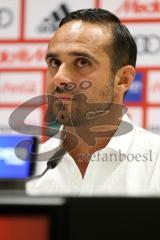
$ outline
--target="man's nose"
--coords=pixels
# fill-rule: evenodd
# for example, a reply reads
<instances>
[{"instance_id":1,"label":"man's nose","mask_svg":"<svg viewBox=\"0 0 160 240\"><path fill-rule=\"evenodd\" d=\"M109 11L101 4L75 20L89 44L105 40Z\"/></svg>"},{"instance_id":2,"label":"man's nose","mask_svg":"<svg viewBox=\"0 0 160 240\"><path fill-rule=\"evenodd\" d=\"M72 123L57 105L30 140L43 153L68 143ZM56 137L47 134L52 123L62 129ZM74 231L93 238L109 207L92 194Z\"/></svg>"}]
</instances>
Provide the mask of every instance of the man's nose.
<instances>
[{"instance_id":1,"label":"man's nose","mask_svg":"<svg viewBox=\"0 0 160 240\"><path fill-rule=\"evenodd\" d=\"M73 78L72 80L73 75L70 67L68 67L64 64L61 64L58 69L57 73L54 76L54 82L56 86L63 86L68 84L72 82L73 82Z\"/></svg>"}]
</instances>

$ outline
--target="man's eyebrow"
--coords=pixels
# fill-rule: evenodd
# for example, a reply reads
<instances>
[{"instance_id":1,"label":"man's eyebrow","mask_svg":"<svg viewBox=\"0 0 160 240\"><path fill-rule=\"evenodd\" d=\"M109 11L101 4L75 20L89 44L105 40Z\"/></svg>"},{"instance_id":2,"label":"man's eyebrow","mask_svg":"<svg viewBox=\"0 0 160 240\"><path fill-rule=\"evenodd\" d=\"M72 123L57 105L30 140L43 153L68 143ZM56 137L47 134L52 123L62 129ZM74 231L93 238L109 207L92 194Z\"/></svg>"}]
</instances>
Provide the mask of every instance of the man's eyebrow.
<instances>
[{"instance_id":1,"label":"man's eyebrow","mask_svg":"<svg viewBox=\"0 0 160 240\"><path fill-rule=\"evenodd\" d=\"M90 59L97 63L98 63L98 62L94 56L88 53L79 51L71 51L73 52L69 52L68 55L71 56L85 57ZM55 53L51 52L48 52L46 55L45 59L47 60L49 58L59 58L59 55Z\"/></svg>"},{"instance_id":2,"label":"man's eyebrow","mask_svg":"<svg viewBox=\"0 0 160 240\"><path fill-rule=\"evenodd\" d=\"M88 53L79 51L72 51L74 52L70 52L69 55L72 56L76 56L89 58L96 62L97 62L96 58L92 55Z\"/></svg>"},{"instance_id":3,"label":"man's eyebrow","mask_svg":"<svg viewBox=\"0 0 160 240\"><path fill-rule=\"evenodd\" d=\"M46 62L48 58L58 58L58 54L52 53L50 52L46 54L45 58Z\"/></svg>"}]
</instances>

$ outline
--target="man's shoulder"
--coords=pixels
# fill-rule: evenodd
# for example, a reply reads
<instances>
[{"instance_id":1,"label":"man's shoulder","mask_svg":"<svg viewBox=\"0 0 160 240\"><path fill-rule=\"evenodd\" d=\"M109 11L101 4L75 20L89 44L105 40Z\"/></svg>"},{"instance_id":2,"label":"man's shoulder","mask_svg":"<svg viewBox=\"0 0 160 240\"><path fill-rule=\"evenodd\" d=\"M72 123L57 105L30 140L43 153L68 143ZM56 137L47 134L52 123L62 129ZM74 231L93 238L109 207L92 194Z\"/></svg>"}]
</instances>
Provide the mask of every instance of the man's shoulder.
<instances>
[{"instance_id":1,"label":"man's shoulder","mask_svg":"<svg viewBox=\"0 0 160 240\"><path fill-rule=\"evenodd\" d=\"M160 151L160 135L153 133L143 128L138 126L134 126L134 139L137 144L140 145L144 148L151 149L151 148L156 150Z\"/></svg>"}]
</instances>

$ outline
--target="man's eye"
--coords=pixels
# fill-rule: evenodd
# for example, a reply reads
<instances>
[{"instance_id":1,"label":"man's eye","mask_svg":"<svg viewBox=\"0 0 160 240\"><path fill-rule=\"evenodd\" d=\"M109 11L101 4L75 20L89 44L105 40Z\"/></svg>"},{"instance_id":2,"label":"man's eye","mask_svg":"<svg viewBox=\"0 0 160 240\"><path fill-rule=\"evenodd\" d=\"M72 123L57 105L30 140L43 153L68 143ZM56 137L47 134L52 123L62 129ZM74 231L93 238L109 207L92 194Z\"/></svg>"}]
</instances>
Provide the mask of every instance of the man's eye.
<instances>
[{"instance_id":1,"label":"man's eye","mask_svg":"<svg viewBox=\"0 0 160 240\"><path fill-rule=\"evenodd\" d=\"M50 59L49 64L50 66L54 68L59 67L61 63L60 62L58 59L52 59L54 58Z\"/></svg>"},{"instance_id":2,"label":"man's eye","mask_svg":"<svg viewBox=\"0 0 160 240\"><path fill-rule=\"evenodd\" d=\"M78 67L84 67L89 65L91 63L87 60L89 59L84 58L81 58L77 59L76 65L77 63Z\"/></svg>"}]
</instances>

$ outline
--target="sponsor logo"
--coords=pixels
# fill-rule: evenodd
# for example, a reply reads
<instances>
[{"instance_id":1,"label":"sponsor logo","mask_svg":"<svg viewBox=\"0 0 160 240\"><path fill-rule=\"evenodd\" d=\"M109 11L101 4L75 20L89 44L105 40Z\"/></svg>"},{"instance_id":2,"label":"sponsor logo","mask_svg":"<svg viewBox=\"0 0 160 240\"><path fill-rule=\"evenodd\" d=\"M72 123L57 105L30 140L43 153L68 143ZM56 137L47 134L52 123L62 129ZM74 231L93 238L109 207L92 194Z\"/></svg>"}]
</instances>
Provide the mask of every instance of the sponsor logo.
<instances>
[{"instance_id":1,"label":"sponsor logo","mask_svg":"<svg viewBox=\"0 0 160 240\"><path fill-rule=\"evenodd\" d=\"M21 67L42 68L42 67L46 68L45 58L46 52L46 44L34 44L26 45L28 44L20 45L9 45L1 44L0 47L0 68L12 68L16 67L20 68Z\"/></svg>"},{"instance_id":2,"label":"sponsor logo","mask_svg":"<svg viewBox=\"0 0 160 240\"><path fill-rule=\"evenodd\" d=\"M43 51L40 50L40 49L34 52L35 53L31 53L27 50L29 49L22 48L15 52L11 52L6 50L1 51L0 54L0 62L9 62L9 63L17 61L22 62L30 62L35 60L40 61L43 59L44 59L45 55Z\"/></svg>"},{"instance_id":3,"label":"sponsor logo","mask_svg":"<svg viewBox=\"0 0 160 240\"><path fill-rule=\"evenodd\" d=\"M24 85L26 84L22 83L18 85L14 84L16 83L11 83L11 82L9 83L5 83L1 86L0 87L0 93L5 94L3 93L12 94L31 94L36 92L36 83L34 82L30 82L29 85Z\"/></svg>"},{"instance_id":4,"label":"sponsor logo","mask_svg":"<svg viewBox=\"0 0 160 240\"><path fill-rule=\"evenodd\" d=\"M125 12L134 13L152 13L150 14L160 13L160 1L156 0L152 2L148 2L148 1L142 3L142 2L135 0L136 1L131 1L125 0L121 6L116 10L116 13L127 13Z\"/></svg>"},{"instance_id":5,"label":"sponsor logo","mask_svg":"<svg viewBox=\"0 0 160 240\"><path fill-rule=\"evenodd\" d=\"M159 51L160 53L160 36L159 36L155 34L145 35L142 34L134 36L134 38L136 42L137 46L138 54L148 54L153 55L158 53Z\"/></svg>"},{"instance_id":6,"label":"sponsor logo","mask_svg":"<svg viewBox=\"0 0 160 240\"><path fill-rule=\"evenodd\" d=\"M56 11L52 11L49 15L48 17L45 17L37 28L37 31L41 33L45 33L47 32L51 33L57 30L60 20L69 13L69 9L67 5L65 4L61 4L59 8Z\"/></svg>"},{"instance_id":7,"label":"sponsor logo","mask_svg":"<svg viewBox=\"0 0 160 240\"><path fill-rule=\"evenodd\" d=\"M13 18L13 12L8 8L2 7L4 8L0 8L0 28L6 28L12 24L14 16Z\"/></svg>"},{"instance_id":8,"label":"sponsor logo","mask_svg":"<svg viewBox=\"0 0 160 240\"><path fill-rule=\"evenodd\" d=\"M147 93L147 99L149 103L160 103L160 93L159 95L160 91L160 73L157 69L157 71L149 71L148 76Z\"/></svg>"},{"instance_id":9,"label":"sponsor logo","mask_svg":"<svg viewBox=\"0 0 160 240\"><path fill-rule=\"evenodd\" d=\"M25 162L19 159L15 154L15 149L13 148L0 148L0 161L4 161L5 165L13 165L18 166L16 165L22 166L20 165L25 165ZM20 149L19 150L21 154L22 154L25 159L27 155L27 150L23 148L22 148Z\"/></svg>"},{"instance_id":10,"label":"sponsor logo","mask_svg":"<svg viewBox=\"0 0 160 240\"><path fill-rule=\"evenodd\" d=\"M160 93L160 82L157 82L153 85L152 90L155 94L156 91L156 93Z\"/></svg>"},{"instance_id":11,"label":"sponsor logo","mask_svg":"<svg viewBox=\"0 0 160 240\"><path fill-rule=\"evenodd\" d=\"M141 102L142 100L142 82L143 74L141 73L137 73L135 78L132 83L125 97L125 101L128 102Z\"/></svg>"},{"instance_id":12,"label":"sponsor logo","mask_svg":"<svg viewBox=\"0 0 160 240\"><path fill-rule=\"evenodd\" d=\"M4 72L0 74L0 103L7 104L19 104L22 102L26 101L27 99L40 94L42 91L43 82L42 84L43 75L39 72L28 72L22 71L24 72Z\"/></svg>"}]
</instances>

